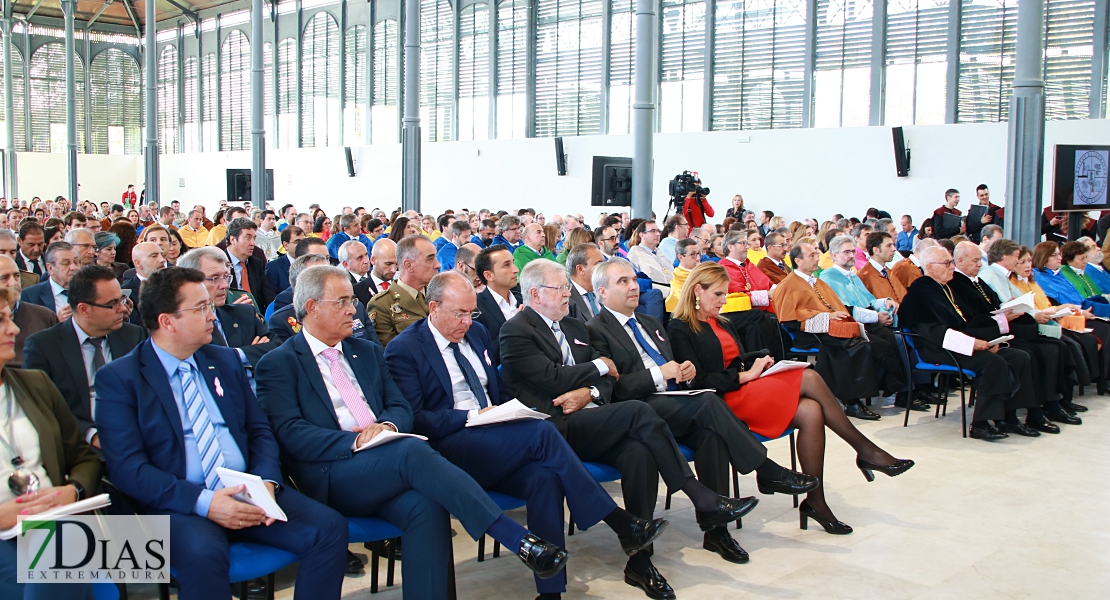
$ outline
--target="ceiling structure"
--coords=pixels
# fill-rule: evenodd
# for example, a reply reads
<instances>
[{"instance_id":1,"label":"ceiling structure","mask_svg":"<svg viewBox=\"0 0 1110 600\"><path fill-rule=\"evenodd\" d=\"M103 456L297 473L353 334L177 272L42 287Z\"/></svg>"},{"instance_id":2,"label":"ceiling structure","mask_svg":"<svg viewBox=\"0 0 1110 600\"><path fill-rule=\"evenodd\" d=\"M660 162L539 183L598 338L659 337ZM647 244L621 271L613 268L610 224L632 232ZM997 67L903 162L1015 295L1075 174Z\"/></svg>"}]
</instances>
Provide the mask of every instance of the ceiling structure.
<instances>
[{"instance_id":1,"label":"ceiling structure","mask_svg":"<svg viewBox=\"0 0 1110 600\"><path fill-rule=\"evenodd\" d=\"M75 18L78 23L86 23L95 17L97 24L126 26L131 27L144 27L146 20L146 0L77 0ZM185 14L185 9L195 13L238 2L237 0L157 0L156 20L160 22L166 20L177 19ZM60 0L12 0L14 15L63 18Z\"/></svg>"}]
</instances>

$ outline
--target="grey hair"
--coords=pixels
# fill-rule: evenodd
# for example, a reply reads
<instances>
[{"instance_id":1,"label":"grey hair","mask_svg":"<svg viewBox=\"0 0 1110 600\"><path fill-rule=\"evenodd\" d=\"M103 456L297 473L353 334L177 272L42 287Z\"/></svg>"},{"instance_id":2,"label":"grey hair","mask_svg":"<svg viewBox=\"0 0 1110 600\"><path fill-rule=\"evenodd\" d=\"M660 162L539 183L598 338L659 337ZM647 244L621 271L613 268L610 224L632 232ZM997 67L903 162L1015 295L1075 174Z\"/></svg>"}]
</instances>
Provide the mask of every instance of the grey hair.
<instances>
[{"instance_id":1,"label":"grey hair","mask_svg":"<svg viewBox=\"0 0 1110 600\"><path fill-rule=\"evenodd\" d=\"M213 246L206 246L191 250L180 256L177 263L177 267L197 269L201 269L201 264L202 260L206 259L216 264L224 266L230 266L230 261L223 251Z\"/></svg>"},{"instance_id":2,"label":"grey hair","mask_svg":"<svg viewBox=\"0 0 1110 600\"><path fill-rule=\"evenodd\" d=\"M309 267L319 265L331 265L327 257L317 254L307 254L295 259L291 265L289 271L289 276L290 286L295 289L297 280L300 274Z\"/></svg>"},{"instance_id":3,"label":"grey hair","mask_svg":"<svg viewBox=\"0 0 1110 600\"><path fill-rule=\"evenodd\" d=\"M396 259L398 270L402 269L406 259L415 262L420 259L420 253L418 249L418 241L423 240L428 241L424 236L418 234L414 234L404 238L397 244L396 253Z\"/></svg>"},{"instance_id":4,"label":"grey hair","mask_svg":"<svg viewBox=\"0 0 1110 600\"><path fill-rule=\"evenodd\" d=\"M0 240L7 241L12 241L18 243L18 239L15 233L10 230L11 229L3 228L0 231Z\"/></svg>"},{"instance_id":5,"label":"grey hair","mask_svg":"<svg viewBox=\"0 0 1110 600\"><path fill-rule=\"evenodd\" d=\"M357 215L351 214L343 214L338 220L338 226L340 231L345 231L352 223L358 219Z\"/></svg>"},{"instance_id":6,"label":"grey hair","mask_svg":"<svg viewBox=\"0 0 1110 600\"><path fill-rule=\"evenodd\" d=\"M876 223L876 227L883 232L887 231L888 226L894 224L893 219L888 218L879 219Z\"/></svg>"},{"instance_id":7,"label":"grey hair","mask_svg":"<svg viewBox=\"0 0 1110 600\"><path fill-rule=\"evenodd\" d=\"M932 247L936 247L939 245L937 241L931 238L924 238L919 240L917 246L913 251L919 258L923 258L925 250Z\"/></svg>"},{"instance_id":8,"label":"grey hair","mask_svg":"<svg viewBox=\"0 0 1110 600\"><path fill-rule=\"evenodd\" d=\"M338 278L346 280L348 276L345 271L338 267L328 265L311 266L300 273L298 279L299 285L294 288L294 295L293 304L296 317L299 321L304 319L307 313L306 308L307 301L312 300L319 301L323 299L324 290L328 281L333 278Z\"/></svg>"},{"instance_id":9,"label":"grey hair","mask_svg":"<svg viewBox=\"0 0 1110 600\"><path fill-rule=\"evenodd\" d=\"M56 261L55 260L56 253L60 251L75 251L73 247L70 243L62 241L51 243L45 250L44 255L45 262L48 264L54 265Z\"/></svg>"},{"instance_id":10,"label":"grey hair","mask_svg":"<svg viewBox=\"0 0 1110 600\"><path fill-rule=\"evenodd\" d=\"M365 247L360 241L351 239L341 245L337 252L337 257L340 262L347 262L350 258L350 248L356 245Z\"/></svg>"},{"instance_id":11,"label":"grey hair","mask_svg":"<svg viewBox=\"0 0 1110 600\"><path fill-rule=\"evenodd\" d=\"M498 232L503 232L514 225L518 225L521 223L520 218L514 215L506 214L499 219L497 224Z\"/></svg>"},{"instance_id":12,"label":"grey hair","mask_svg":"<svg viewBox=\"0 0 1110 600\"><path fill-rule=\"evenodd\" d=\"M600 252L599 245L592 243L581 243L572 248L568 254L566 261L566 272L569 278L576 273L578 266L584 266L587 262L587 253L589 249L596 249Z\"/></svg>"},{"instance_id":13,"label":"grey hair","mask_svg":"<svg viewBox=\"0 0 1110 600\"><path fill-rule=\"evenodd\" d=\"M619 257L614 257L607 261L604 261L596 265L591 276L592 287L596 291L603 288L608 288L610 270L611 271L618 268L626 268L630 270L635 274L635 270L631 263L626 259Z\"/></svg>"},{"instance_id":14,"label":"grey hair","mask_svg":"<svg viewBox=\"0 0 1110 600\"><path fill-rule=\"evenodd\" d=\"M747 231L731 230L725 234L724 241L723 243L726 255L729 251L730 246L741 240L746 240L747 236Z\"/></svg>"},{"instance_id":15,"label":"grey hair","mask_svg":"<svg viewBox=\"0 0 1110 600\"><path fill-rule=\"evenodd\" d=\"M527 306L531 306L530 292L534 289L541 289L546 283L546 279L549 274L556 273L565 280L566 276L564 267L556 262L548 259L536 259L529 262L519 274L519 283L523 299L523 303Z\"/></svg>"},{"instance_id":16,"label":"grey hair","mask_svg":"<svg viewBox=\"0 0 1110 600\"><path fill-rule=\"evenodd\" d=\"M437 302L441 302L446 291L453 285L457 285L468 290L473 291L473 284L464 276L460 272L453 271L445 271L434 276L427 285L425 292L426 299L429 303L433 301Z\"/></svg>"},{"instance_id":17,"label":"grey hair","mask_svg":"<svg viewBox=\"0 0 1110 600\"><path fill-rule=\"evenodd\" d=\"M1002 234L1004 229L1000 226L994 223L985 225L981 230L980 233L981 240L983 238L993 238L995 234ZM1080 241L1084 238L1080 238L1079 242Z\"/></svg>"},{"instance_id":18,"label":"grey hair","mask_svg":"<svg viewBox=\"0 0 1110 600\"><path fill-rule=\"evenodd\" d=\"M847 243L850 243L854 245L854 239L848 235L840 235L835 237L830 241L829 246L830 254L834 254L838 253L843 245Z\"/></svg>"},{"instance_id":19,"label":"grey hair","mask_svg":"<svg viewBox=\"0 0 1110 600\"><path fill-rule=\"evenodd\" d=\"M94 233L85 228L74 228L67 232L65 236L64 241L71 244L75 243L78 235L80 235L80 232L88 232L90 236ZM94 244L95 242L95 235L94 237Z\"/></svg>"}]
</instances>

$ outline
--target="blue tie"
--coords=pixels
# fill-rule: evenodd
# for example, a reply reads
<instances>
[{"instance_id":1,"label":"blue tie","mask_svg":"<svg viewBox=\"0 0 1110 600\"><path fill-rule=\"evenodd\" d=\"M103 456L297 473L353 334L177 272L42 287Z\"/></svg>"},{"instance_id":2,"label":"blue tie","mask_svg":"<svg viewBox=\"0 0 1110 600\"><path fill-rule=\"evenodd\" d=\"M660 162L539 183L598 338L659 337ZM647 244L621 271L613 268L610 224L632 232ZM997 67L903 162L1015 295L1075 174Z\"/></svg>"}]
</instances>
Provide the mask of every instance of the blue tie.
<instances>
[{"instance_id":1,"label":"blue tie","mask_svg":"<svg viewBox=\"0 0 1110 600\"><path fill-rule=\"evenodd\" d=\"M487 408L489 404L485 391L478 376L469 360L464 357L457 343L449 343L448 346L452 350L454 357L462 372L465 380L468 386L471 390L481 408Z\"/></svg>"},{"instance_id":2,"label":"blue tie","mask_svg":"<svg viewBox=\"0 0 1110 600\"><path fill-rule=\"evenodd\" d=\"M562 356L563 366L574 366L575 363L571 349L557 322L553 322L551 328L558 342Z\"/></svg>"},{"instance_id":3,"label":"blue tie","mask_svg":"<svg viewBox=\"0 0 1110 600\"><path fill-rule=\"evenodd\" d=\"M662 366L668 362L662 355L651 346L640 331L638 324L634 316L627 321L628 328L629 326L637 342L647 355L655 362L657 366ZM673 380L668 380L667 390L671 391L677 390L677 386Z\"/></svg>"},{"instance_id":4,"label":"blue tie","mask_svg":"<svg viewBox=\"0 0 1110 600\"><path fill-rule=\"evenodd\" d=\"M586 293L585 297L587 300L591 311L591 315L597 315L598 309L595 299L595 293L591 291Z\"/></svg>"},{"instance_id":5,"label":"blue tie","mask_svg":"<svg viewBox=\"0 0 1110 600\"><path fill-rule=\"evenodd\" d=\"M215 468L224 466L224 460L215 432L215 427L210 419L190 364L184 362L179 365L178 369L186 412L199 454L206 488L210 490L216 490L223 487Z\"/></svg>"}]
</instances>

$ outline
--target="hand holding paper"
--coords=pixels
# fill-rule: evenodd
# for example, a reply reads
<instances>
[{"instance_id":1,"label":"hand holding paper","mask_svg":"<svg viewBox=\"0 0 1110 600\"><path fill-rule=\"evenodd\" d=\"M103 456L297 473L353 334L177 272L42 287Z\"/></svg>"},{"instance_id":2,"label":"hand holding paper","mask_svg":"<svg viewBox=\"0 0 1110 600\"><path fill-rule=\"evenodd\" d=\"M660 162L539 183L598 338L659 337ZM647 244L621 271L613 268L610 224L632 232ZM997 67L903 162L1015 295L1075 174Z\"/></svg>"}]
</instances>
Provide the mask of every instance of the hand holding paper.
<instances>
[{"instance_id":1,"label":"hand holding paper","mask_svg":"<svg viewBox=\"0 0 1110 600\"><path fill-rule=\"evenodd\" d=\"M271 494L264 481L256 475L232 470L222 467L217 467L217 473L226 488L234 488L241 485L245 487L241 493L234 494L232 498L244 503L252 505L262 509L266 517L281 521L288 521L287 517Z\"/></svg>"},{"instance_id":2,"label":"hand holding paper","mask_svg":"<svg viewBox=\"0 0 1110 600\"><path fill-rule=\"evenodd\" d=\"M476 427L527 419L548 419L549 415L531 409L515 398L508 402L481 412L476 416L467 420L466 427Z\"/></svg>"}]
</instances>

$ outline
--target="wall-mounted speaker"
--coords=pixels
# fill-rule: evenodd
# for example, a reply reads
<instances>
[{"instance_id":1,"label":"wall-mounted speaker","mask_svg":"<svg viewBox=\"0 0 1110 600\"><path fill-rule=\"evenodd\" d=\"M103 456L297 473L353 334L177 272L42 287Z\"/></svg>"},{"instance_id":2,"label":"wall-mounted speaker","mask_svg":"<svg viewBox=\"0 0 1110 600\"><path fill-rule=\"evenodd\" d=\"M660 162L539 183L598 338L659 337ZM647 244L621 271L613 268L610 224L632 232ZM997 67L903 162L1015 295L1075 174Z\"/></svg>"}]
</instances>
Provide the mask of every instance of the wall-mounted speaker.
<instances>
[{"instance_id":1,"label":"wall-mounted speaker","mask_svg":"<svg viewBox=\"0 0 1110 600\"><path fill-rule=\"evenodd\" d=\"M907 177L910 170L910 152L905 146L904 134L902 126L892 128L897 177Z\"/></svg>"},{"instance_id":2,"label":"wall-mounted speaker","mask_svg":"<svg viewBox=\"0 0 1110 600\"><path fill-rule=\"evenodd\" d=\"M555 148L557 168L557 174L560 176L567 176L567 170L566 155L564 152L563 137L554 137L555 144Z\"/></svg>"},{"instance_id":3,"label":"wall-mounted speaker","mask_svg":"<svg viewBox=\"0 0 1110 600\"><path fill-rule=\"evenodd\" d=\"M356 175L355 165L353 156L352 151L350 147L344 147L344 150L347 170L349 177L355 177Z\"/></svg>"}]
</instances>

